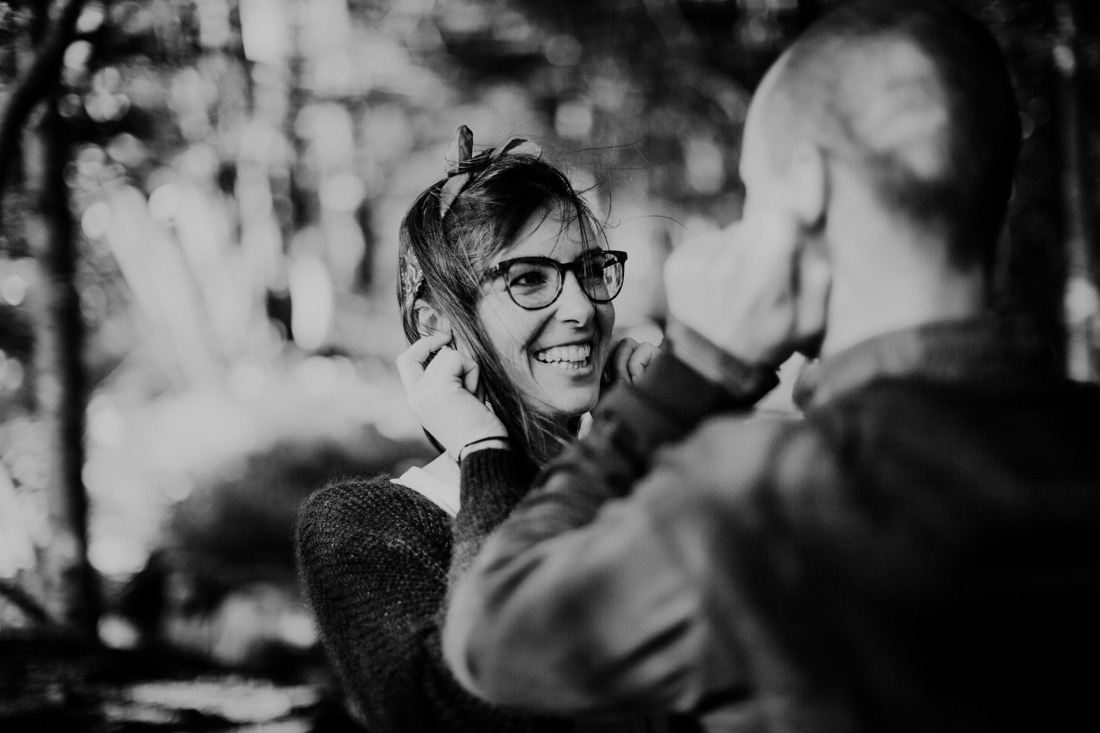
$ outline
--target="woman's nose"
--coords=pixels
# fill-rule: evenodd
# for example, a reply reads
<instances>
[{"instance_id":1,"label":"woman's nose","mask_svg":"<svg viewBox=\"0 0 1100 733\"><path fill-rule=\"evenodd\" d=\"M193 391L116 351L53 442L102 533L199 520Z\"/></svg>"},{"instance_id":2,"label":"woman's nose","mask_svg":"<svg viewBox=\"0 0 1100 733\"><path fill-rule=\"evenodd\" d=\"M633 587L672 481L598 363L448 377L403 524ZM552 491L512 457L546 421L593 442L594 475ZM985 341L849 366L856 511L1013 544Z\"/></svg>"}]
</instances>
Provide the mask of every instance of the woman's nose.
<instances>
[{"instance_id":1,"label":"woman's nose","mask_svg":"<svg viewBox=\"0 0 1100 733\"><path fill-rule=\"evenodd\" d=\"M570 271L565 273L562 290L557 302L556 317L564 321L575 322L581 325L586 325L595 315L595 306L584 291L574 273Z\"/></svg>"}]
</instances>

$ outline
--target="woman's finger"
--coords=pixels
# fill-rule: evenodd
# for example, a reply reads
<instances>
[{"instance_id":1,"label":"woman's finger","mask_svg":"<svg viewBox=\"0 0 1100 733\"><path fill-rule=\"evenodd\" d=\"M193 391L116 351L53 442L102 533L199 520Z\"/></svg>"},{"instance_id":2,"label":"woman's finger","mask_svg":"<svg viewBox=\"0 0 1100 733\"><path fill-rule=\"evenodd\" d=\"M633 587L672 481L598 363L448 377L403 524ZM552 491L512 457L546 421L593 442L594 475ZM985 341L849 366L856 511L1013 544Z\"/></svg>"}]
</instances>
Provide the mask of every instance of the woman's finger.
<instances>
[{"instance_id":1,"label":"woman's finger","mask_svg":"<svg viewBox=\"0 0 1100 733\"><path fill-rule=\"evenodd\" d=\"M445 331L439 331L423 337L413 344L407 352L417 361L422 365L427 361L429 356L433 353L448 345L451 339L449 332Z\"/></svg>"},{"instance_id":2,"label":"woman's finger","mask_svg":"<svg viewBox=\"0 0 1100 733\"><path fill-rule=\"evenodd\" d=\"M424 364L432 354L444 347L449 339L449 335L444 333L436 333L421 338L399 355L395 361L399 376L407 393L423 377L425 369Z\"/></svg>"},{"instance_id":3,"label":"woman's finger","mask_svg":"<svg viewBox=\"0 0 1100 733\"><path fill-rule=\"evenodd\" d=\"M465 369L463 382L465 389L482 400L482 395L479 394L479 379L480 373L478 364L472 360L468 360L468 364Z\"/></svg>"},{"instance_id":4,"label":"woman's finger","mask_svg":"<svg viewBox=\"0 0 1100 733\"><path fill-rule=\"evenodd\" d=\"M631 355L628 361L626 371L629 376L631 383L636 383L642 376L652 361L656 353L656 349L652 344L646 343L639 343Z\"/></svg>"},{"instance_id":5,"label":"woman's finger","mask_svg":"<svg viewBox=\"0 0 1100 733\"><path fill-rule=\"evenodd\" d=\"M473 394L477 394L480 370L477 364L472 358L461 352L445 345L438 350L435 357L430 365L424 369L424 382L452 382Z\"/></svg>"},{"instance_id":6,"label":"woman's finger","mask_svg":"<svg viewBox=\"0 0 1100 733\"><path fill-rule=\"evenodd\" d=\"M619 356L624 347L624 340L620 340L614 344L611 351L604 364L601 376L601 383L604 385L610 385L617 381L619 377L618 368Z\"/></svg>"},{"instance_id":7,"label":"woman's finger","mask_svg":"<svg viewBox=\"0 0 1100 733\"><path fill-rule=\"evenodd\" d=\"M442 346L436 351L430 364L423 368L424 379L434 381L461 381L463 370L462 357L457 351L447 346Z\"/></svg>"},{"instance_id":8,"label":"woman's finger","mask_svg":"<svg viewBox=\"0 0 1100 733\"><path fill-rule=\"evenodd\" d=\"M613 356L614 362L614 373L616 380L629 381L629 371L628 366L630 360L639 343L635 339L627 337L622 339L619 343Z\"/></svg>"}]
</instances>

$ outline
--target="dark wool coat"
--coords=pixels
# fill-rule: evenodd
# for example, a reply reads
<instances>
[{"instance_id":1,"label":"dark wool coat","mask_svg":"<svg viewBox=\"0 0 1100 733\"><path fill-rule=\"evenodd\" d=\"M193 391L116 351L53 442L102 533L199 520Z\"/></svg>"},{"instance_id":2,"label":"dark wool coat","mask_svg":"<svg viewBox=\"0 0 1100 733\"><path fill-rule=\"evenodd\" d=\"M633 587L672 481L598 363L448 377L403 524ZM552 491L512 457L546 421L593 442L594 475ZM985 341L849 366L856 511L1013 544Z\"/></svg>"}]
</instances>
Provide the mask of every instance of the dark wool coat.
<instances>
[{"instance_id":1,"label":"dark wool coat","mask_svg":"<svg viewBox=\"0 0 1100 733\"><path fill-rule=\"evenodd\" d=\"M1019 322L982 319L935 324L883 336L823 360L805 390L801 420L754 418L730 409L717 388L672 354L661 353L638 385L618 389L598 408L589 434L548 465L531 492L486 543L479 560L453 591L444 638L445 656L464 683L496 702L537 706L543 699L571 712L642 704L697 712L712 731L848 732L1100 730L1100 632L1100 388L1067 380L1033 328Z\"/></svg>"}]
</instances>

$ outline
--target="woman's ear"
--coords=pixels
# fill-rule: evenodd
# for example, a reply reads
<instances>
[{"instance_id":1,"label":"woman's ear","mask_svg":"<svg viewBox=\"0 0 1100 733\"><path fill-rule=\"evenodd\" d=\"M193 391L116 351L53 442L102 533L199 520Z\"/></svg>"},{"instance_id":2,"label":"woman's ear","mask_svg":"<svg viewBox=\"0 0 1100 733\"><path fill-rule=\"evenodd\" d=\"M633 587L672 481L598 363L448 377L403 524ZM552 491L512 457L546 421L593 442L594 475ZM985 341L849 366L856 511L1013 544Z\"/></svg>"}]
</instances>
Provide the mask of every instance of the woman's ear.
<instances>
[{"instance_id":1,"label":"woman's ear","mask_svg":"<svg viewBox=\"0 0 1100 733\"><path fill-rule=\"evenodd\" d=\"M414 305L414 312L419 336L423 337L443 332L451 335L451 327L448 319L444 316L433 306L423 299L418 299Z\"/></svg>"}]
</instances>

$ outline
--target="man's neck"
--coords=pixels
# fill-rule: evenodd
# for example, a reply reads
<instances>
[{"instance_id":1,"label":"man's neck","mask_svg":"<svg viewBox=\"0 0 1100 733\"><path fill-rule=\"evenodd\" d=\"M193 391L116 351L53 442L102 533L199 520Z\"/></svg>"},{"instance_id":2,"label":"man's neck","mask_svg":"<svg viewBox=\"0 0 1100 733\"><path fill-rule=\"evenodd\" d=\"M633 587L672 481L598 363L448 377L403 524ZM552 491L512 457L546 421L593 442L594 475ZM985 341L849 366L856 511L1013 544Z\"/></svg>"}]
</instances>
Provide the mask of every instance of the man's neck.
<instances>
[{"instance_id":1,"label":"man's neck","mask_svg":"<svg viewBox=\"0 0 1100 733\"><path fill-rule=\"evenodd\" d=\"M828 325L821 349L822 357L835 354L868 339L892 332L937 322L972 318L987 313L988 301L984 278L977 272L960 272L948 266L928 262L919 257L911 258L900 256L893 267L866 268L850 273L838 272L835 276L829 304Z\"/></svg>"}]
</instances>

